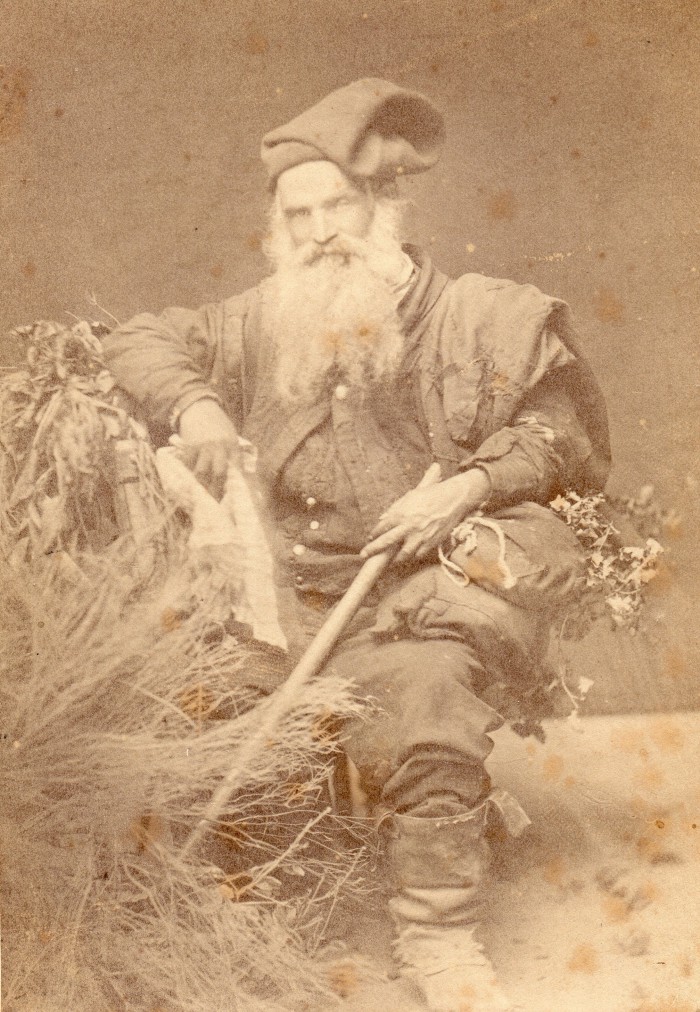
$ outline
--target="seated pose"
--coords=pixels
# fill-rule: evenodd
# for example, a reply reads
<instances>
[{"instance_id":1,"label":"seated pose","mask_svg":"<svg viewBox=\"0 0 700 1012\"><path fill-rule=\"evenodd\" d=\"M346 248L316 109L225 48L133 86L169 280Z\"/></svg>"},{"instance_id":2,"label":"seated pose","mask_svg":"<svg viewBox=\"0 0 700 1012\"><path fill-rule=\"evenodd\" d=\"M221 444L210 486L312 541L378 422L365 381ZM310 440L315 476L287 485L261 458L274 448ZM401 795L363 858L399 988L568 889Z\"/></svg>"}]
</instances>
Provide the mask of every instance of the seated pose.
<instances>
[{"instance_id":1,"label":"seated pose","mask_svg":"<svg viewBox=\"0 0 700 1012\"><path fill-rule=\"evenodd\" d=\"M179 433L186 462L212 494L221 497L227 468L241 436L255 444L270 515L288 638L302 650L368 558L391 548L394 558L335 649L326 668L347 674L371 704L366 717L343 728L344 746L369 815L375 819L385 856L400 971L417 983L430 1010L509 1009L475 934L487 854L485 824L497 801L484 766L502 717L488 702L490 685L506 684L517 697L541 678L551 621L582 571L576 538L546 505L561 492L601 490L610 466L606 414L599 389L576 343L566 305L528 285L471 274L450 280L421 249L402 244L398 178L433 167L444 142L443 118L428 98L379 79L363 79L345 86L262 139L262 157L269 175L271 206L267 253L275 270L256 287L218 304L139 315L104 339L108 367L156 426ZM434 463L439 463L441 480L416 486Z\"/></svg>"}]
</instances>

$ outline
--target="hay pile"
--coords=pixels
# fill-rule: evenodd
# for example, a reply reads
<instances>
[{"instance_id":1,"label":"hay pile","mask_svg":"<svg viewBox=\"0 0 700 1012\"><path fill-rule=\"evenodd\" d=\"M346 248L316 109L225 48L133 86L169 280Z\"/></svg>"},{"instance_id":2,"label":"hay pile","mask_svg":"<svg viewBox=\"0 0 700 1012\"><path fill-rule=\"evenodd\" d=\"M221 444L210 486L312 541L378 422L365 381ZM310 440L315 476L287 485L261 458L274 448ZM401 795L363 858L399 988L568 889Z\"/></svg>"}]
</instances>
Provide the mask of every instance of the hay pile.
<instances>
[{"instance_id":1,"label":"hay pile","mask_svg":"<svg viewBox=\"0 0 700 1012\"><path fill-rule=\"evenodd\" d=\"M337 843L321 798L334 741L326 732L326 715L353 710L345 685L313 682L276 728L274 740L248 765L243 785L222 816L218 848L179 858L181 846L240 744L264 716L264 702L254 705L245 686L246 653L231 640L212 646L195 633L196 619L174 627L162 622L158 609L132 599L128 568L96 560L84 580L72 584L33 567L3 572L0 601L6 629L0 660L0 710L3 722L0 831L5 1007L50 1010L154 1009L191 1010L326 1007L331 1003L319 970L310 960L333 897L350 870L350 858ZM214 716L225 709L241 715L227 720Z\"/></svg>"},{"instance_id":2,"label":"hay pile","mask_svg":"<svg viewBox=\"0 0 700 1012\"><path fill-rule=\"evenodd\" d=\"M161 499L146 436L85 385L100 378L99 347L85 329L76 334L85 356L62 328L46 324L38 334L44 342L24 373L5 378L0 393L0 472L3 484L0 604L4 628L0 651L0 888L3 898L3 1008L55 1012L262 1010L330 1007L337 1000L317 951L339 890L361 893L367 887L357 868L359 849L345 849L327 805L327 778L335 754L334 721L358 712L348 685L328 679L307 684L242 771L235 791L201 847L182 851L215 789L235 762L238 749L265 722L269 703L250 688L251 649L208 621L206 593L192 610L173 609L169 603L187 557L187 540ZM98 447L125 431L139 439L153 522L154 563L144 576L142 544L107 536L115 517ZM60 374L59 342L77 364ZM119 433L101 424L106 416L118 419Z\"/></svg>"}]
</instances>

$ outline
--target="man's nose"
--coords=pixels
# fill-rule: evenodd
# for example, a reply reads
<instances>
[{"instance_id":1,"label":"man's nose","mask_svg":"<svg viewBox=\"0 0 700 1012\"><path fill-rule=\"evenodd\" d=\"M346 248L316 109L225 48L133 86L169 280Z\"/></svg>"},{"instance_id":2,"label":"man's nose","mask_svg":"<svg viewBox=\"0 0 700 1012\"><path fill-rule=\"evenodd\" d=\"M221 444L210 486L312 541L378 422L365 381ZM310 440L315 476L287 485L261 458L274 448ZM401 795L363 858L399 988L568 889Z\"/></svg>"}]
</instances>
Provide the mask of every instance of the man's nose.
<instances>
[{"instance_id":1,"label":"man's nose","mask_svg":"<svg viewBox=\"0 0 700 1012\"><path fill-rule=\"evenodd\" d=\"M314 213L312 223L312 238L318 245L324 245L337 236L337 230L331 218L326 211L319 209Z\"/></svg>"}]
</instances>

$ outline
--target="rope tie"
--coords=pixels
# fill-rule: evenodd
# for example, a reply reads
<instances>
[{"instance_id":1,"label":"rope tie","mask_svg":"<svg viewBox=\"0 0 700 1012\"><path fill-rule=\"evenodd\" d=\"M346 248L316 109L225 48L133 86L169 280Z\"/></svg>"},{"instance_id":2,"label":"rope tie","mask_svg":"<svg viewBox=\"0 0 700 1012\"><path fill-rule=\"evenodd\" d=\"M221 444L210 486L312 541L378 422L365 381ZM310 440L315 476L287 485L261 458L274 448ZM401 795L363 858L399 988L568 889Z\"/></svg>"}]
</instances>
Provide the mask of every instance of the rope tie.
<instances>
[{"instance_id":1,"label":"rope tie","mask_svg":"<svg viewBox=\"0 0 700 1012\"><path fill-rule=\"evenodd\" d=\"M503 579L503 589L512 589L517 582L506 560L506 539L502 528L498 522L483 516L482 512L477 513L461 522L451 533L451 552L460 545L465 549L466 554L471 554L477 547L477 540L476 525L480 525L489 529L496 535L499 552L497 562L497 567ZM469 577L460 566L455 563L448 557L440 545L438 552L441 565L449 579L461 586L467 586L471 581Z\"/></svg>"}]
</instances>

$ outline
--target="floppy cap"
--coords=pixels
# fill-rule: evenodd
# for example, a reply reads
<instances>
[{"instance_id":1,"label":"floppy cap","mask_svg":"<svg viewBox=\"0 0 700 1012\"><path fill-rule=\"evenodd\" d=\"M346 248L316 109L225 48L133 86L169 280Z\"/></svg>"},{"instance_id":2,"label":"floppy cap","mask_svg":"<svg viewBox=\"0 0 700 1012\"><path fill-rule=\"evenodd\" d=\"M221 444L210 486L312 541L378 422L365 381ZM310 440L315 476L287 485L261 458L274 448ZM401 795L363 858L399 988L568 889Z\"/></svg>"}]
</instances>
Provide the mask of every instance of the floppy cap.
<instances>
[{"instance_id":1,"label":"floppy cap","mask_svg":"<svg viewBox=\"0 0 700 1012\"><path fill-rule=\"evenodd\" d=\"M279 176L288 169L305 162L325 160L332 161L351 177L388 181L399 175L426 171L438 161L445 138L444 121L436 107L424 96L378 78L363 78L335 91L285 125L268 132L262 139L261 155L268 171L270 187L274 187Z\"/></svg>"}]
</instances>

